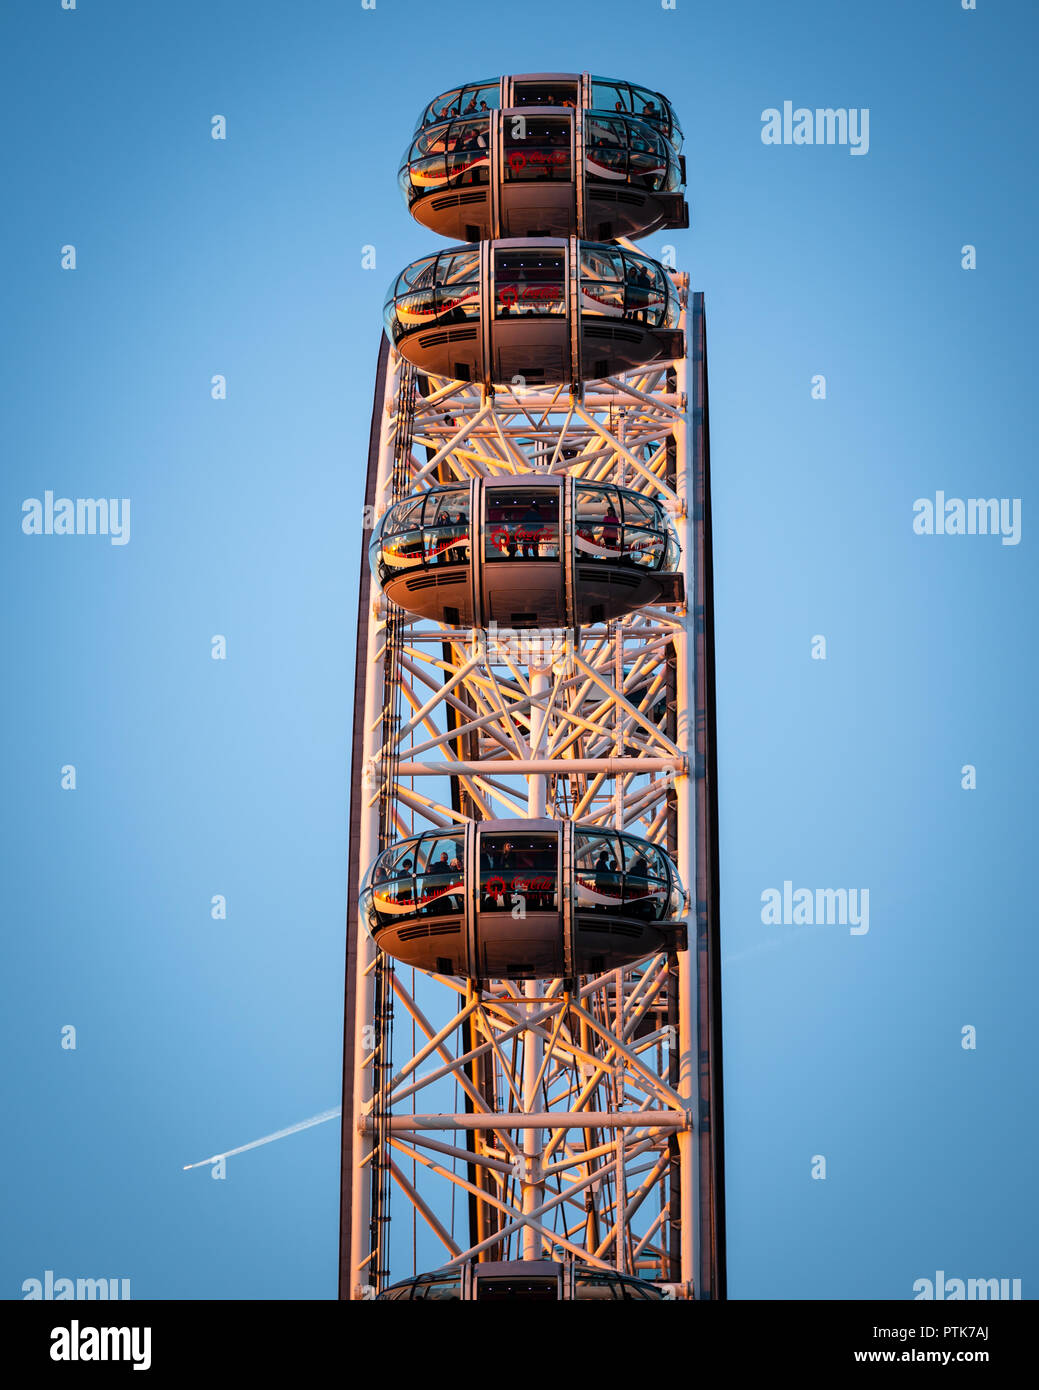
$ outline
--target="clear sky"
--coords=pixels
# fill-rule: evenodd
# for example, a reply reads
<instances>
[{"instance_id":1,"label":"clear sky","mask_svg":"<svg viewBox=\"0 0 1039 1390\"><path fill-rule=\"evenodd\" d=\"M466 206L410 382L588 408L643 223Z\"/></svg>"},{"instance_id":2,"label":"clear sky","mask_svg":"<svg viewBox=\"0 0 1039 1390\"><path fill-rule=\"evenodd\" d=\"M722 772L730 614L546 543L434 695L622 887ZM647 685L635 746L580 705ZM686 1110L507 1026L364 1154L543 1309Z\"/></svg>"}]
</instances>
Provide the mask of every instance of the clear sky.
<instances>
[{"instance_id":1,"label":"clear sky","mask_svg":"<svg viewBox=\"0 0 1039 1390\"><path fill-rule=\"evenodd\" d=\"M1039 12L1028 0L859 3L657 0L533 0L519 7L401 0L139 4L139 0L8 0L0 17L6 208L1 225L3 634L5 1219L0 1295L16 1299L31 1276L129 1277L134 1298L335 1297L339 1124L328 1122L228 1162L226 1181L181 1168L339 1103L349 737L362 488L383 290L402 265L444 243L409 219L396 186L397 162L421 105L456 82L508 72L582 70L639 81L672 97L685 129L693 227L643 242L649 254L669 240L707 300L716 559L729 1272L732 1297L909 1298L918 1277L1021 1277L1025 1298L1037 1295L1034 830L1036 649L1034 504L1035 238L1034 71ZM22 500L55 496L131 498L130 539L22 535ZM761 893L793 886L870 889L870 931L763 924ZM913 501L946 496L1022 498L1022 538L914 535ZM762 144L762 110L796 106L870 109L870 149ZM227 661L210 659L213 635L226 637ZM213 375L226 376L227 400L210 399ZM227 920L210 918L214 894L226 895Z\"/></svg>"}]
</instances>

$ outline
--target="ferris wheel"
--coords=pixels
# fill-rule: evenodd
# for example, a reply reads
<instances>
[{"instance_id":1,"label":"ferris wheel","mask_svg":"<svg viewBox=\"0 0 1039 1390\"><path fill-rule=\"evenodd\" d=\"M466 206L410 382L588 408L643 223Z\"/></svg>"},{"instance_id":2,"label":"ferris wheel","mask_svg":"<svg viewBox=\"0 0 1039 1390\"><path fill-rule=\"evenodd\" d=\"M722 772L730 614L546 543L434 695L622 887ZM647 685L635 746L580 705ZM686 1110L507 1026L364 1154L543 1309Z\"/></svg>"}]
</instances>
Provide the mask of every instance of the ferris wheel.
<instances>
[{"instance_id":1,"label":"ferris wheel","mask_svg":"<svg viewBox=\"0 0 1039 1390\"><path fill-rule=\"evenodd\" d=\"M345 1299L705 1299L725 1297L716 775L705 307L683 273L636 250L633 238L688 223L680 126L667 98L627 82L584 74L527 74L462 85L426 105L399 175L410 211L424 225L458 242L406 267L390 285L377 364L366 486L353 723L344 1051L340 1296Z\"/></svg>"}]
</instances>

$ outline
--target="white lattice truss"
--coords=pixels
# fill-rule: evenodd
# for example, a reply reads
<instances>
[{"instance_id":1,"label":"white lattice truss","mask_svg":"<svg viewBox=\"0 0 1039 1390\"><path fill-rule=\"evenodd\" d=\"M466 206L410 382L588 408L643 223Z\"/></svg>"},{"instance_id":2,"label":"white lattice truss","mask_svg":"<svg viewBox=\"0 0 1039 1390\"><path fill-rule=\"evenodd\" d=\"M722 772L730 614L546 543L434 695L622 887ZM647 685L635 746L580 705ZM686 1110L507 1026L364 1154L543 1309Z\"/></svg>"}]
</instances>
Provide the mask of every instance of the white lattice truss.
<instances>
[{"instance_id":1,"label":"white lattice truss","mask_svg":"<svg viewBox=\"0 0 1039 1390\"><path fill-rule=\"evenodd\" d=\"M480 477L539 471L622 485L665 502L680 538L687 607L655 607L573 632L483 633L405 617L396 665L401 697L391 762L383 750L384 705L395 694L386 656L387 601L374 585L368 649L360 861L365 868L377 854L381 781L387 767L395 768L389 814L399 836L464 822L450 777L482 818L548 816L629 831L665 846L671 814L672 852L688 889L694 877L693 799L686 751L693 747L692 651L687 358L586 384L581 399L565 388L481 387L434 377L414 396L409 491ZM393 1076L385 1095L372 1091L372 993L377 949L361 926L356 1014L353 1267L357 1297L380 1262L368 1236L371 1164L388 1164L393 1186L393 1277L410 1274L412 1218L429 1229L446 1265L471 1258L578 1258L673 1285L681 1296L691 1295L695 1253L695 978L689 952L648 958L626 969L581 979L569 995L561 982L489 982L478 995L466 980L394 971ZM403 364L391 352L384 398L376 516L390 503ZM480 1240L470 1243L469 1196L479 1198Z\"/></svg>"}]
</instances>

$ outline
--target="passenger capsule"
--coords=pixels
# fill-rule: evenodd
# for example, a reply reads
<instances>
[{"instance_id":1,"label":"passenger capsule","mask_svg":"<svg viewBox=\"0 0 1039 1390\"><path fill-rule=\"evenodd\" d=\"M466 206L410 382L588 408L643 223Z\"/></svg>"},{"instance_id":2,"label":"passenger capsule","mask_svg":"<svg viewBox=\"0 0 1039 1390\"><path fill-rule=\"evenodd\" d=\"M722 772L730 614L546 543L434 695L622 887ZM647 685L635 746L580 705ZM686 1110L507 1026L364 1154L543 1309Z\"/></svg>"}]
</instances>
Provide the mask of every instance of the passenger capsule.
<instances>
[{"instance_id":1,"label":"passenger capsule","mask_svg":"<svg viewBox=\"0 0 1039 1390\"><path fill-rule=\"evenodd\" d=\"M403 157L398 179L410 212L422 224L446 237L472 242L499 237L574 236L599 241L643 236L661 228L687 228L690 213L682 192L685 177L684 160L664 130L678 128L662 118L659 95L653 94L653 116L646 117L647 102L621 102L618 89L592 88L607 109L583 110L550 84L543 90L553 105L518 94L530 104L499 108L490 109L482 88L433 103L424 116L440 107L443 112L417 130Z\"/></svg>"},{"instance_id":2,"label":"passenger capsule","mask_svg":"<svg viewBox=\"0 0 1039 1390\"><path fill-rule=\"evenodd\" d=\"M391 284L384 308L385 325L395 348L421 371L459 380L522 386L584 382L654 362L673 360L684 352L679 293L666 269L655 260L608 244L545 238L486 241L477 246L456 246L409 265Z\"/></svg>"},{"instance_id":3,"label":"passenger capsule","mask_svg":"<svg viewBox=\"0 0 1039 1390\"><path fill-rule=\"evenodd\" d=\"M377 1301L511 1301L628 1301L665 1300L668 1295L655 1283L610 1269L594 1267L572 1258L559 1261L541 1260L495 1262L468 1261L461 1265L413 1276L396 1282L377 1295Z\"/></svg>"},{"instance_id":4,"label":"passenger capsule","mask_svg":"<svg viewBox=\"0 0 1039 1390\"><path fill-rule=\"evenodd\" d=\"M399 840L377 857L363 883L359 907L378 947L406 965L434 973L474 979L572 978L619 967L657 951L684 949L686 896L675 865L658 845L626 833L546 819L471 822Z\"/></svg>"},{"instance_id":5,"label":"passenger capsule","mask_svg":"<svg viewBox=\"0 0 1039 1390\"><path fill-rule=\"evenodd\" d=\"M629 489L559 475L524 474L475 480L465 485L437 487L394 504L381 518L370 543L370 563L388 598L408 612L452 626L502 627L519 629L573 627L616 617L650 604L683 602L678 542L667 511L660 502Z\"/></svg>"}]
</instances>

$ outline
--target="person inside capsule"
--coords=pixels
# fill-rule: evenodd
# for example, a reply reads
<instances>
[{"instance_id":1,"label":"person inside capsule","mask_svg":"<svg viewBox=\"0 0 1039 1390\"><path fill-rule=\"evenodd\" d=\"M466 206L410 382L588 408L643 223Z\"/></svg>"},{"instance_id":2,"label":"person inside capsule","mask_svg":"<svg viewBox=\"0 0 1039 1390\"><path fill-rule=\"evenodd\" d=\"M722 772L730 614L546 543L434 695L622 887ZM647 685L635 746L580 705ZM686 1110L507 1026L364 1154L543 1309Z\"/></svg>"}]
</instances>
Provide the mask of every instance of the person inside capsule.
<instances>
[{"instance_id":1,"label":"person inside capsule","mask_svg":"<svg viewBox=\"0 0 1039 1390\"><path fill-rule=\"evenodd\" d=\"M531 495L530 489L518 490L514 493L497 488L487 495L487 559L549 559L558 557L559 494L554 491Z\"/></svg>"},{"instance_id":2,"label":"person inside capsule","mask_svg":"<svg viewBox=\"0 0 1039 1390\"><path fill-rule=\"evenodd\" d=\"M509 901L513 903L517 896L524 900L528 910L534 911L549 910L553 905L553 893L557 854L556 837L535 836L518 850L512 847L503 867L509 892Z\"/></svg>"},{"instance_id":3,"label":"person inside capsule","mask_svg":"<svg viewBox=\"0 0 1039 1390\"><path fill-rule=\"evenodd\" d=\"M468 525L465 513L458 505L464 494L450 492L436 496L431 516L427 508L427 520L422 535L422 560L427 565L454 565L467 562L469 557L468 542Z\"/></svg>"},{"instance_id":4,"label":"person inside capsule","mask_svg":"<svg viewBox=\"0 0 1039 1390\"><path fill-rule=\"evenodd\" d=\"M491 911L504 908L506 904L505 894L506 888L505 875L512 869L512 844L506 841L499 851L495 849L494 842L485 838L481 853L481 867L489 874L482 883L481 904L482 910Z\"/></svg>"},{"instance_id":5,"label":"person inside capsule","mask_svg":"<svg viewBox=\"0 0 1039 1390\"><path fill-rule=\"evenodd\" d=\"M487 550L489 559L496 558L496 554L510 560L515 558L517 549L515 533L515 528L509 524L509 509L492 495L488 500L486 509L487 525Z\"/></svg>"},{"instance_id":6,"label":"person inside capsule","mask_svg":"<svg viewBox=\"0 0 1039 1390\"><path fill-rule=\"evenodd\" d=\"M627 301L630 318L637 322L647 322L653 281L642 264L630 258L627 261Z\"/></svg>"},{"instance_id":7,"label":"person inside capsule","mask_svg":"<svg viewBox=\"0 0 1039 1390\"><path fill-rule=\"evenodd\" d=\"M519 534L522 538L523 558L538 558L540 544L544 530L543 519L536 496L527 508L523 515Z\"/></svg>"},{"instance_id":8,"label":"person inside capsule","mask_svg":"<svg viewBox=\"0 0 1039 1390\"><path fill-rule=\"evenodd\" d=\"M602 544L604 548L614 550L618 549L619 521L611 501L607 507L603 521L602 530Z\"/></svg>"},{"instance_id":9,"label":"person inside capsule","mask_svg":"<svg viewBox=\"0 0 1039 1390\"><path fill-rule=\"evenodd\" d=\"M507 317L525 315L561 315L565 312L564 257L562 252L526 248L519 250L497 250L495 258L495 279L498 303L497 317Z\"/></svg>"},{"instance_id":10,"label":"person inside capsule","mask_svg":"<svg viewBox=\"0 0 1039 1390\"><path fill-rule=\"evenodd\" d=\"M396 892L395 901L402 903L410 903L413 899L410 878L413 866L413 862L410 857L404 859L401 864L400 870L403 882L396 885Z\"/></svg>"},{"instance_id":11,"label":"person inside capsule","mask_svg":"<svg viewBox=\"0 0 1039 1390\"><path fill-rule=\"evenodd\" d=\"M410 856L405 855L395 864L392 852L383 852L376 864L376 870L372 882L383 886L379 895L382 900L390 905L406 904L412 902L411 879L413 861Z\"/></svg>"}]
</instances>

